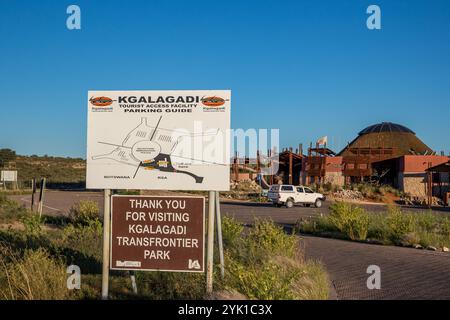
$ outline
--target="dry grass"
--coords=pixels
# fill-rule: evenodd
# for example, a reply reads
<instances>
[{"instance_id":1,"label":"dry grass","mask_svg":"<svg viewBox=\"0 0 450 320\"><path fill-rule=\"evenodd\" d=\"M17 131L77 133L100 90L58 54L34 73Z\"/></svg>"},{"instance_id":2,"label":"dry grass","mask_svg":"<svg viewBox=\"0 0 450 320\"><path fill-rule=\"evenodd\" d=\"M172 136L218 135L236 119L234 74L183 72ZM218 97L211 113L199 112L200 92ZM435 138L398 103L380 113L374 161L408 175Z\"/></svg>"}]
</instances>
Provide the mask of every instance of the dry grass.
<instances>
[{"instance_id":1,"label":"dry grass","mask_svg":"<svg viewBox=\"0 0 450 320\"><path fill-rule=\"evenodd\" d=\"M66 277L65 268L61 262L51 257L45 249L31 250L25 250L24 255L21 257L6 246L2 246L1 249L3 253L0 257L0 269L3 271L0 279L0 298L7 300L46 300L63 299L67 298L68 290L66 286Z\"/></svg>"}]
</instances>

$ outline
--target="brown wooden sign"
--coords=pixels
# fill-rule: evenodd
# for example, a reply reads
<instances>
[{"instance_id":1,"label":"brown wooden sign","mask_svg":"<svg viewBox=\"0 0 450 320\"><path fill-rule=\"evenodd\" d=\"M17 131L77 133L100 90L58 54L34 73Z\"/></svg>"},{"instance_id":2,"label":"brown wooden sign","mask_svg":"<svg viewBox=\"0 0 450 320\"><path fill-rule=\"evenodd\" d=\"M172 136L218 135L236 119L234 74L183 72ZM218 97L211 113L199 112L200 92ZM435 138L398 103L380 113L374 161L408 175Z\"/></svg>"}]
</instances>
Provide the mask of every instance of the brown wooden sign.
<instances>
[{"instance_id":1,"label":"brown wooden sign","mask_svg":"<svg viewBox=\"0 0 450 320\"><path fill-rule=\"evenodd\" d=\"M111 222L111 237L110 268L117 270L134 270L196 272L204 272L204 219L205 201L204 197L180 197L144 196L131 196L113 195L111 206L112 217Z\"/></svg>"}]
</instances>

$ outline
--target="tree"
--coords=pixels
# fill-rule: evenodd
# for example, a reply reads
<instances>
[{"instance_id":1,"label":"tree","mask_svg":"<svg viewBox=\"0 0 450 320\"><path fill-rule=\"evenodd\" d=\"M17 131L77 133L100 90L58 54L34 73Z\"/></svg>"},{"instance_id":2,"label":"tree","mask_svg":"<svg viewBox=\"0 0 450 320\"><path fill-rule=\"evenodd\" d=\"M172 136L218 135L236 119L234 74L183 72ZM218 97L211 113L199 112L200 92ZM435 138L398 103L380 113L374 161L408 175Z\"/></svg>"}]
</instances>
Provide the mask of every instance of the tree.
<instances>
[{"instance_id":1,"label":"tree","mask_svg":"<svg viewBox=\"0 0 450 320\"><path fill-rule=\"evenodd\" d=\"M5 149L0 149L0 167L4 167L6 165L11 161L13 161L15 160L17 156L15 151L7 148L3 148Z\"/></svg>"}]
</instances>

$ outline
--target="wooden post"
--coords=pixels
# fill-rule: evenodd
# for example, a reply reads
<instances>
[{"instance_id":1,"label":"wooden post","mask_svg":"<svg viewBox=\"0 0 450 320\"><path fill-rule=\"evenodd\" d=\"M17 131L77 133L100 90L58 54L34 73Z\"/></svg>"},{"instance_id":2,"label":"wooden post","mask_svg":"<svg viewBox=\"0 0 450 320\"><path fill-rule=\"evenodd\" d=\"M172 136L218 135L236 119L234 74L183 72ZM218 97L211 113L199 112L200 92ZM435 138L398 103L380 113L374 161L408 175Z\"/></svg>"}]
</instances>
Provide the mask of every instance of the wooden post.
<instances>
[{"instance_id":1,"label":"wooden post","mask_svg":"<svg viewBox=\"0 0 450 320\"><path fill-rule=\"evenodd\" d=\"M434 174L430 171L428 171L428 180L427 178L428 186L428 205L430 209L432 206L433 188L433 179L432 174ZM432 167L432 163L430 162L428 162L428 169Z\"/></svg>"},{"instance_id":2,"label":"wooden post","mask_svg":"<svg viewBox=\"0 0 450 320\"><path fill-rule=\"evenodd\" d=\"M292 151L290 151L289 154L289 184L292 185L293 183L293 158Z\"/></svg>"},{"instance_id":3,"label":"wooden post","mask_svg":"<svg viewBox=\"0 0 450 320\"><path fill-rule=\"evenodd\" d=\"M36 188L36 178L32 178L31 183L32 194L31 203L31 211L35 210L34 209L35 196Z\"/></svg>"},{"instance_id":4,"label":"wooden post","mask_svg":"<svg viewBox=\"0 0 450 320\"><path fill-rule=\"evenodd\" d=\"M260 154L259 150L257 150L257 154L256 165L256 172L259 173L260 173Z\"/></svg>"},{"instance_id":5,"label":"wooden post","mask_svg":"<svg viewBox=\"0 0 450 320\"><path fill-rule=\"evenodd\" d=\"M239 166L238 154L236 151L235 156L235 180L237 184L239 181L239 170L238 166Z\"/></svg>"},{"instance_id":6,"label":"wooden post","mask_svg":"<svg viewBox=\"0 0 450 320\"><path fill-rule=\"evenodd\" d=\"M273 168L272 155L273 157L272 149L269 149L268 151L269 155L269 159L270 173L271 174L270 177L270 185L273 185L274 183L274 175L275 173L273 172Z\"/></svg>"},{"instance_id":7,"label":"wooden post","mask_svg":"<svg viewBox=\"0 0 450 320\"><path fill-rule=\"evenodd\" d=\"M40 191L38 207L38 212L40 217L42 216L43 208L44 197L46 181L46 178L42 178L41 180Z\"/></svg>"}]
</instances>

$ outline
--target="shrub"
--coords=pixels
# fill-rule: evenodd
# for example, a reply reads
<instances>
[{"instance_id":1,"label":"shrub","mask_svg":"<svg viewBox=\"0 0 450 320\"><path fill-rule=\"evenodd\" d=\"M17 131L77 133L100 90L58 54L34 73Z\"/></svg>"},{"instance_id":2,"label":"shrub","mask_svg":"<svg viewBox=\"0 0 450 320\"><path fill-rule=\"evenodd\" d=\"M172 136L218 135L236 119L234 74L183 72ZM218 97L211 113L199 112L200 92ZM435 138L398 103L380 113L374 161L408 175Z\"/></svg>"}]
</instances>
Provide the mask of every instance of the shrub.
<instances>
[{"instance_id":1,"label":"shrub","mask_svg":"<svg viewBox=\"0 0 450 320\"><path fill-rule=\"evenodd\" d=\"M321 264L317 262L302 262L298 259L294 259L283 256L267 256L266 259L257 263L243 263L226 254L226 284L251 299L275 300L276 299L327 299L329 292L329 283L328 278Z\"/></svg>"},{"instance_id":2,"label":"shrub","mask_svg":"<svg viewBox=\"0 0 450 320\"><path fill-rule=\"evenodd\" d=\"M332 223L339 231L344 233L352 240L365 240L367 236L369 224L369 217L363 208L355 206L351 204L343 202L337 202L330 206L331 213L329 218Z\"/></svg>"},{"instance_id":3,"label":"shrub","mask_svg":"<svg viewBox=\"0 0 450 320\"><path fill-rule=\"evenodd\" d=\"M163 299L167 300L180 299L201 299L204 297L206 284L204 275L196 273L183 273L155 272L136 272L136 280L138 287L139 296L144 296L151 299ZM217 284L215 286L217 290Z\"/></svg>"},{"instance_id":4,"label":"shrub","mask_svg":"<svg viewBox=\"0 0 450 320\"><path fill-rule=\"evenodd\" d=\"M413 232L415 228L414 214L408 213L403 213L399 207L393 206L389 206L388 211L387 222L391 230L392 241L396 243L400 241L409 234Z\"/></svg>"},{"instance_id":5,"label":"shrub","mask_svg":"<svg viewBox=\"0 0 450 320\"><path fill-rule=\"evenodd\" d=\"M69 217L73 223L78 224L85 225L89 225L92 220L99 220L99 209L97 203L93 201L85 201L83 200L74 205L69 211Z\"/></svg>"},{"instance_id":6,"label":"shrub","mask_svg":"<svg viewBox=\"0 0 450 320\"><path fill-rule=\"evenodd\" d=\"M225 261L226 269L224 281L218 280L222 287L234 289L251 299L328 299L328 281L324 271L319 264L309 264L302 261L298 240L296 236L285 234L282 228L269 221L256 221L255 226L245 234L241 234L240 241L234 241L234 247L225 247Z\"/></svg>"},{"instance_id":7,"label":"shrub","mask_svg":"<svg viewBox=\"0 0 450 320\"><path fill-rule=\"evenodd\" d=\"M439 216L431 212L402 212L400 208L396 206L388 206L388 213L374 213L368 214L362 209L347 203L337 203L330 206L331 211L330 215L298 222L298 229L303 232L309 233L322 234L325 232L339 232L329 235L338 239L343 233L352 240L363 240L368 237L374 240L378 240L384 244L394 244L407 246L412 245L419 244L424 247L433 246L442 248L450 246L450 218L443 216Z\"/></svg>"},{"instance_id":8,"label":"shrub","mask_svg":"<svg viewBox=\"0 0 450 320\"><path fill-rule=\"evenodd\" d=\"M440 224L440 233L450 241L450 218L443 218Z\"/></svg>"},{"instance_id":9,"label":"shrub","mask_svg":"<svg viewBox=\"0 0 450 320\"><path fill-rule=\"evenodd\" d=\"M99 220L90 220L87 225L68 225L63 230L62 239L59 240L58 244L63 249L70 263L77 263L81 268L82 264L85 270L93 272L97 270L99 264L102 260L102 234L103 230L102 225Z\"/></svg>"},{"instance_id":10,"label":"shrub","mask_svg":"<svg viewBox=\"0 0 450 320\"><path fill-rule=\"evenodd\" d=\"M303 300L324 300L328 299L329 293L329 279L325 271L323 266L320 262L316 261L306 261L303 266L303 268L300 277L294 281L292 285L292 289L296 294L298 299Z\"/></svg>"},{"instance_id":11,"label":"shrub","mask_svg":"<svg viewBox=\"0 0 450 320\"><path fill-rule=\"evenodd\" d=\"M386 215L378 213L372 213L370 216L370 220L368 234L368 238L376 239L381 241L386 244L389 244L391 240L392 234L391 228L387 222Z\"/></svg>"},{"instance_id":12,"label":"shrub","mask_svg":"<svg viewBox=\"0 0 450 320\"><path fill-rule=\"evenodd\" d=\"M36 236L38 236L42 234L42 225L44 221L43 217L42 219L38 214L28 212L28 213L23 214L20 219L25 228L25 231L27 235Z\"/></svg>"},{"instance_id":13,"label":"shrub","mask_svg":"<svg viewBox=\"0 0 450 320\"><path fill-rule=\"evenodd\" d=\"M21 206L16 202L7 198L5 194L0 194L0 222L3 223L9 223L15 221L19 218L24 214L27 213L27 210Z\"/></svg>"},{"instance_id":14,"label":"shrub","mask_svg":"<svg viewBox=\"0 0 450 320\"><path fill-rule=\"evenodd\" d=\"M264 220L265 221L256 221L254 227L249 232L247 237L245 238L246 244L253 254L274 255L278 255L282 252L284 256L291 258L295 257L297 253L298 238L285 234L282 228L275 225L273 222Z\"/></svg>"},{"instance_id":15,"label":"shrub","mask_svg":"<svg viewBox=\"0 0 450 320\"><path fill-rule=\"evenodd\" d=\"M440 218L439 220L436 215L431 212L423 212L425 213L421 213L414 216L416 225L419 230L427 232L432 232L437 229L440 222Z\"/></svg>"},{"instance_id":16,"label":"shrub","mask_svg":"<svg viewBox=\"0 0 450 320\"><path fill-rule=\"evenodd\" d=\"M241 238L244 229L243 225L237 222L234 218L226 216L225 215L222 219L222 234L223 242L225 246L232 246L236 244Z\"/></svg>"},{"instance_id":17,"label":"shrub","mask_svg":"<svg viewBox=\"0 0 450 320\"><path fill-rule=\"evenodd\" d=\"M0 281L0 294L1 298L9 300L35 300L66 299L68 292L66 285L66 275L64 265L58 260L50 257L47 251L43 249L34 250L26 250L22 258L17 257L12 251L10 258L13 261L7 262L0 257L1 261L2 275Z\"/></svg>"},{"instance_id":18,"label":"shrub","mask_svg":"<svg viewBox=\"0 0 450 320\"><path fill-rule=\"evenodd\" d=\"M286 270L281 263L271 260L260 262L257 264L244 264L240 261L226 255L227 275L227 284L236 289L241 293L251 299L262 299L266 300L281 299L295 299L295 293L291 290L291 284L296 277L301 273L298 268Z\"/></svg>"},{"instance_id":19,"label":"shrub","mask_svg":"<svg viewBox=\"0 0 450 320\"><path fill-rule=\"evenodd\" d=\"M319 216L318 218L314 219L309 219L301 220L296 223L296 229L300 231L301 232L315 234L319 234L325 232L340 232L334 224L329 218L329 216Z\"/></svg>"}]
</instances>

